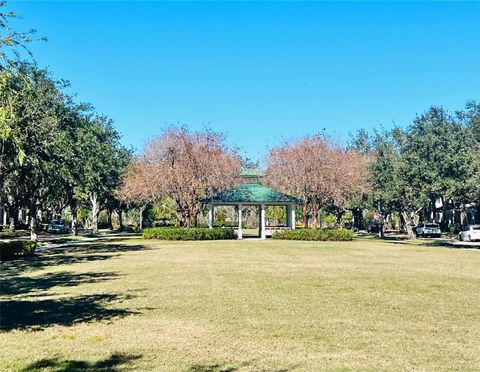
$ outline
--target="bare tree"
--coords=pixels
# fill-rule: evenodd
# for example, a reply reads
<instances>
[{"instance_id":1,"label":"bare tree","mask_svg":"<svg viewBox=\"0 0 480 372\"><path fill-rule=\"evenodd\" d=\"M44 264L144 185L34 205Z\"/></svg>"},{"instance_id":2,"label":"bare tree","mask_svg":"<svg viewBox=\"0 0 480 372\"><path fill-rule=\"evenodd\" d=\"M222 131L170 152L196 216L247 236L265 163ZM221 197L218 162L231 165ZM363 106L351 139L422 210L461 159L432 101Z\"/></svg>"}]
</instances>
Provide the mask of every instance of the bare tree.
<instances>
[{"instance_id":1,"label":"bare tree","mask_svg":"<svg viewBox=\"0 0 480 372\"><path fill-rule=\"evenodd\" d=\"M352 150L345 150L330 139L322 135L305 136L298 141L288 142L271 150L266 160L268 168L266 174L267 181L273 186L290 193L296 194L304 200L303 210L304 214L304 227L308 227L308 213L312 213L312 223L313 227L318 227L318 216L321 209L329 205L334 205L338 207L344 207L350 198L366 189L368 174L367 165L368 159L364 155Z\"/></svg>"},{"instance_id":2,"label":"bare tree","mask_svg":"<svg viewBox=\"0 0 480 372\"><path fill-rule=\"evenodd\" d=\"M131 167L124 182L124 195L131 200L141 200L154 197L171 197L176 203L182 226L196 226L201 209L200 200L233 186L237 182L241 166L241 161L235 150L229 149L225 144L225 137L221 134L208 130L197 132L191 132L185 127L170 127L159 137L151 141L147 144L144 152Z\"/></svg>"},{"instance_id":3,"label":"bare tree","mask_svg":"<svg viewBox=\"0 0 480 372\"><path fill-rule=\"evenodd\" d=\"M138 206L139 210L139 229L143 230L143 213L147 205L153 202L157 199L156 195L151 191L153 190L149 185L149 179L147 176L147 168L141 157L136 157L129 165L117 194L120 199L128 204Z\"/></svg>"}]
</instances>

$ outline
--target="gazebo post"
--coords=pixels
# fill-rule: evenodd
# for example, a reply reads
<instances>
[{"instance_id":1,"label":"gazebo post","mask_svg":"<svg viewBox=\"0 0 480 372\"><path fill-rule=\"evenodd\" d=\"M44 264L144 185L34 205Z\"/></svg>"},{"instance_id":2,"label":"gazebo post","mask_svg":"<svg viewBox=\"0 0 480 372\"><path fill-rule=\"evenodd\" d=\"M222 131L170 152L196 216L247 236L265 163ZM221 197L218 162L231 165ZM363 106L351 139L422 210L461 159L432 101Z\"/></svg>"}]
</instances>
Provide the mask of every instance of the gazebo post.
<instances>
[{"instance_id":1,"label":"gazebo post","mask_svg":"<svg viewBox=\"0 0 480 372\"><path fill-rule=\"evenodd\" d=\"M242 204L238 204L238 239L243 239L242 228Z\"/></svg>"},{"instance_id":2,"label":"gazebo post","mask_svg":"<svg viewBox=\"0 0 480 372\"><path fill-rule=\"evenodd\" d=\"M290 206L290 226L292 230L295 230L296 216L296 205L292 203Z\"/></svg>"},{"instance_id":3,"label":"gazebo post","mask_svg":"<svg viewBox=\"0 0 480 372\"><path fill-rule=\"evenodd\" d=\"M266 208L265 204L261 204L260 209L260 223L261 227L260 232L260 238L262 239L266 239Z\"/></svg>"},{"instance_id":4,"label":"gazebo post","mask_svg":"<svg viewBox=\"0 0 480 372\"><path fill-rule=\"evenodd\" d=\"M209 202L208 219L208 226L211 230L213 228L214 214L214 206L212 202L210 204Z\"/></svg>"}]
</instances>

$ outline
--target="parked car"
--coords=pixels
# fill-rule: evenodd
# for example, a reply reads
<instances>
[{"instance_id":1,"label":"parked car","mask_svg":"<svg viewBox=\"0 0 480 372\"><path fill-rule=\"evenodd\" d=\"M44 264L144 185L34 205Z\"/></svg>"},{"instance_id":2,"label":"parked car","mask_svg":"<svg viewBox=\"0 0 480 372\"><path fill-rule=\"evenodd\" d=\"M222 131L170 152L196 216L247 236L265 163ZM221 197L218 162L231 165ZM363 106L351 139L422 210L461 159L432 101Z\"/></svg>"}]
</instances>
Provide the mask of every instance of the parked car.
<instances>
[{"instance_id":1,"label":"parked car","mask_svg":"<svg viewBox=\"0 0 480 372\"><path fill-rule=\"evenodd\" d=\"M457 238L461 241L480 241L480 225L469 225L461 230Z\"/></svg>"},{"instance_id":2,"label":"parked car","mask_svg":"<svg viewBox=\"0 0 480 372\"><path fill-rule=\"evenodd\" d=\"M47 229L48 234L49 233L68 233L70 229L70 226L68 222L57 220L53 220L49 225Z\"/></svg>"},{"instance_id":3,"label":"parked car","mask_svg":"<svg viewBox=\"0 0 480 372\"><path fill-rule=\"evenodd\" d=\"M441 235L441 229L439 224L435 223L421 223L416 227L415 232L416 236L419 237L428 237L426 236L435 237L440 237Z\"/></svg>"},{"instance_id":4,"label":"parked car","mask_svg":"<svg viewBox=\"0 0 480 372\"><path fill-rule=\"evenodd\" d=\"M370 233L378 233L381 226L382 225L380 221L372 221L367 227L367 232Z\"/></svg>"}]
</instances>

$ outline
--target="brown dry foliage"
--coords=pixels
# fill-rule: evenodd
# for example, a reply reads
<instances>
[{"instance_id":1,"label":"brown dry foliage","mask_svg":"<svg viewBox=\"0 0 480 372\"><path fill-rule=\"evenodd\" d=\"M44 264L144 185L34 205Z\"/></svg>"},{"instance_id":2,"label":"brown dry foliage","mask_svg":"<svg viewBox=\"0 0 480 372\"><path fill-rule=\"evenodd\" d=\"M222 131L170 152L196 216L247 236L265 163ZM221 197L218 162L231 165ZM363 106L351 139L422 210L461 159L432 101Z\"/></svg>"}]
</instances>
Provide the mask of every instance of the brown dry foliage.
<instances>
[{"instance_id":1,"label":"brown dry foliage","mask_svg":"<svg viewBox=\"0 0 480 372\"><path fill-rule=\"evenodd\" d=\"M127 174L122 192L127 200L147 200L151 198L171 197L177 205L177 209L181 217L181 225L186 226L197 225L199 215L201 211L201 200L235 185L238 181L241 165L241 161L235 150L229 149L225 144L225 137L221 134L208 130L197 132L191 132L184 127L170 127L162 135L147 143L143 154L132 163Z\"/></svg>"},{"instance_id":2,"label":"brown dry foliage","mask_svg":"<svg viewBox=\"0 0 480 372\"><path fill-rule=\"evenodd\" d=\"M267 181L273 186L286 192L295 194L304 199L304 225L307 226L307 213L309 209L313 212L313 226L317 226L318 211L329 204L342 208L353 198L366 192L368 188L368 158L356 151L344 149L325 136L319 135L305 137L297 141L288 142L271 150L266 159L268 168L266 174Z\"/></svg>"},{"instance_id":3,"label":"brown dry foliage","mask_svg":"<svg viewBox=\"0 0 480 372\"><path fill-rule=\"evenodd\" d=\"M129 165L118 193L119 197L127 203L142 204L140 205L147 204L156 199L156 195L154 194L149 186L149 179L147 176L146 167L142 157L136 157Z\"/></svg>"}]
</instances>

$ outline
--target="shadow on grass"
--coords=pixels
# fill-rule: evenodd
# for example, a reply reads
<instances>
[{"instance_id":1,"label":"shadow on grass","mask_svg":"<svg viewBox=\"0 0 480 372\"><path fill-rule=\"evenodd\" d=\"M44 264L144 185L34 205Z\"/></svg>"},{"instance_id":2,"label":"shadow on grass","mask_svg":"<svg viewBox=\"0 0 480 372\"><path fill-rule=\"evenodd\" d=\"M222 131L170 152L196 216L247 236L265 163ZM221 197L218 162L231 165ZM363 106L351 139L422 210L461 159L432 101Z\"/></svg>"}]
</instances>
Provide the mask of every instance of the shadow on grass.
<instances>
[{"instance_id":1,"label":"shadow on grass","mask_svg":"<svg viewBox=\"0 0 480 372\"><path fill-rule=\"evenodd\" d=\"M46 240L42 240L42 242L45 242L51 244L62 244L81 241L81 238L75 237L61 237L59 238L50 239Z\"/></svg>"},{"instance_id":2,"label":"shadow on grass","mask_svg":"<svg viewBox=\"0 0 480 372\"><path fill-rule=\"evenodd\" d=\"M134 360L140 359L142 355L136 355L120 353L114 353L108 358L94 362L90 362L79 360L60 360L57 358L43 359L33 363L21 370L24 371L39 371L47 369L52 371L59 372L82 371L109 371L114 372L120 369L124 369L125 365Z\"/></svg>"},{"instance_id":3,"label":"shadow on grass","mask_svg":"<svg viewBox=\"0 0 480 372\"><path fill-rule=\"evenodd\" d=\"M470 244L458 241L453 243L454 242L443 240L432 240L430 241L425 241L418 244L419 246L432 247L442 247L444 248L463 249L467 248L472 249L480 249L480 244Z\"/></svg>"},{"instance_id":4,"label":"shadow on grass","mask_svg":"<svg viewBox=\"0 0 480 372\"><path fill-rule=\"evenodd\" d=\"M455 249L463 249L467 248L472 249L480 249L480 244L471 244L463 242L455 241L450 240L452 239L440 238L421 238L411 239L407 236L386 236L380 240L380 238L372 239L380 242L383 241L393 244L397 244L408 245L412 247L422 247L426 248L439 247Z\"/></svg>"},{"instance_id":5,"label":"shadow on grass","mask_svg":"<svg viewBox=\"0 0 480 372\"><path fill-rule=\"evenodd\" d=\"M146 249L140 245L111 244L117 241L117 239L110 239L106 239L104 245L102 241L96 241L92 243L81 242L77 244L57 249L50 250L52 253L56 252L60 252L66 254L80 254L103 253L118 253L143 250ZM118 239L120 241L124 241L126 239Z\"/></svg>"},{"instance_id":6,"label":"shadow on grass","mask_svg":"<svg viewBox=\"0 0 480 372\"><path fill-rule=\"evenodd\" d=\"M117 273L111 272L93 272L85 273L63 272L55 272L33 277L17 277L13 276L8 273L2 272L1 277L1 294L4 295L14 296L24 294L30 296L39 294L55 286L63 286L72 287L87 283L93 283L107 280L111 280L119 276Z\"/></svg>"},{"instance_id":7,"label":"shadow on grass","mask_svg":"<svg viewBox=\"0 0 480 372\"><path fill-rule=\"evenodd\" d=\"M217 364L196 364L192 366L188 369L188 372L232 372L240 370L240 368L245 367L249 365L249 363L243 363L238 366L232 366ZM272 370L272 372L286 372L289 370L287 369L274 369L276 370Z\"/></svg>"},{"instance_id":8,"label":"shadow on grass","mask_svg":"<svg viewBox=\"0 0 480 372\"><path fill-rule=\"evenodd\" d=\"M210 364L206 365L200 364L195 364L188 369L188 372L231 372L236 371L240 368L236 367L228 366L217 364Z\"/></svg>"},{"instance_id":9,"label":"shadow on grass","mask_svg":"<svg viewBox=\"0 0 480 372\"><path fill-rule=\"evenodd\" d=\"M409 235L400 235L390 236L386 235L382 238L378 238L378 240L382 241L400 241L405 242L411 240L408 236Z\"/></svg>"},{"instance_id":10,"label":"shadow on grass","mask_svg":"<svg viewBox=\"0 0 480 372\"><path fill-rule=\"evenodd\" d=\"M397 234L395 235L385 234L383 238L379 238L378 234L370 233L372 234L361 232L357 232L355 237L359 240L378 241L394 241L392 242L398 241L403 242L408 241L410 240L407 234Z\"/></svg>"},{"instance_id":11,"label":"shadow on grass","mask_svg":"<svg viewBox=\"0 0 480 372\"><path fill-rule=\"evenodd\" d=\"M121 302L123 298L117 295L111 294L98 294L94 295L81 296L58 299L34 300L9 300L0 302L0 330L5 331L10 331L16 329L23 329L40 330L53 325L59 325L68 326L82 322L103 321L138 313L132 311L121 309L104 307L116 303Z\"/></svg>"},{"instance_id":12,"label":"shadow on grass","mask_svg":"<svg viewBox=\"0 0 480 372\"><path fill-rule=\"evenodd\" d=\"M2 264L0 272L1 285L0 292L3 298L0 302L0 331L8 331L19 329L39 330L54 325L62 325L67 326L81 322L87 322L107 320L138 313L133 311L118 308L114 306L123 300L131 297L131 295L121 296L114 294L94 294L79 296L54 298L42 296L51 294L48 290L56 286L70 287L114 279L120 275L114 272L94 272L80 273L64 271L58 272L48 272L35 276L19 275L32 271L60 265L67 265L85 262L110 259L119 255L123 252L140 250L144 248L138 245L100 244L95 243L39 252L36 256L22 260L11 261Z\"/></svg>"},{"instance_id":13,"label":"shadow on grass","mask_svg":"<svg viewBox=\"0 0 480 372\"><path fill-rule=\"evenodd\" d=\"M96 243L90 244L84 244L82 243L67 247L41 251L35 254L35 256L19 260L5 262L1 264L2 273L3 278L8 275L17 275L23 272L31 270L36 270L51 266L67 265L84 262L97 261L106 260L117 256L125 252L144 250L145 248L139 245L107 244L100 244Z\"/></svg>"}]
</instances>

